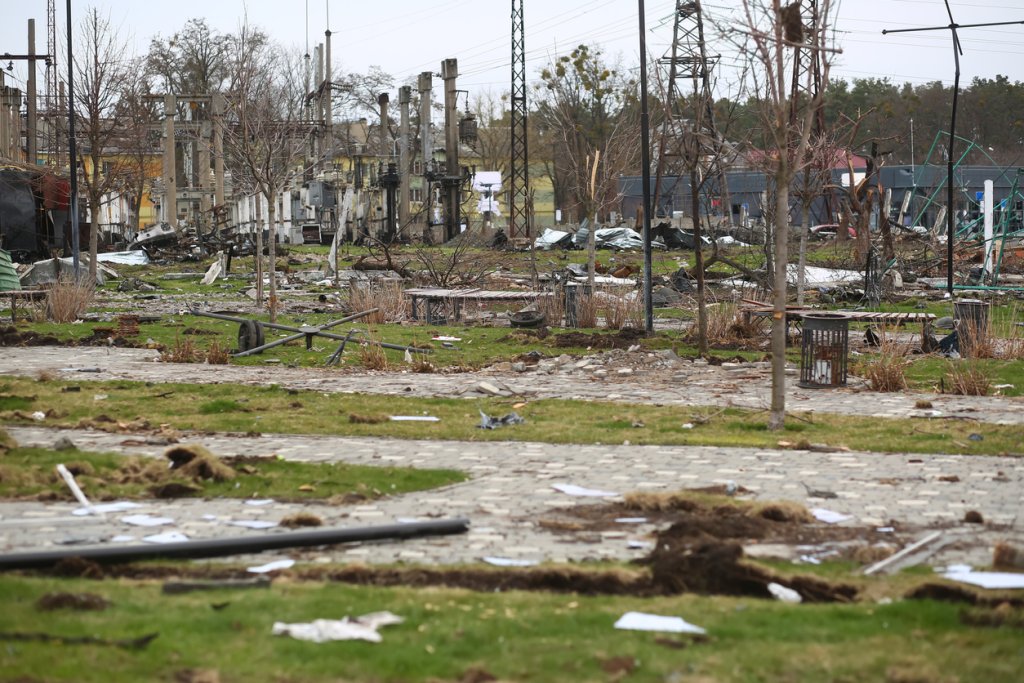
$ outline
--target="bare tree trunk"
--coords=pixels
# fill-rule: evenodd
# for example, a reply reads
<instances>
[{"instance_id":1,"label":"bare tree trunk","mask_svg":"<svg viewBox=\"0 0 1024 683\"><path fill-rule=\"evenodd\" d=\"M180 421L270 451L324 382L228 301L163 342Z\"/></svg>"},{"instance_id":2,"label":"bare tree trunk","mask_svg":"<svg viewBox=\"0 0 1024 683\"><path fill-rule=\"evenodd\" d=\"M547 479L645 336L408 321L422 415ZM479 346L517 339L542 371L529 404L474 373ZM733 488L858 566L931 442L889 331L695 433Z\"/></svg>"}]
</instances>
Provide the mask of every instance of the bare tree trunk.
<instances>
[{"instance_id":1,"label":"bare tree trunk","mask_svg":"<svg viewBox=\"0 0 1024 683\"><path fill-rule=\"evenodd\" d=\"M805 200L801 205L801 224L799 254L799 261L797 277L797 305L804 306L804 301L806 277L806 253L809 230L810 204Z\"/></svg>"},{"instance_id":2,"label":"bare tree trunk","mask_svg":"<svg viewBox=\"0 0 1024 683\"><path fill-rule=\"evenodd\" d=\"M276 206L275 197L271 196L268 190L268 208L269 230L268 244L269 298L270 322L277 322L277 299L276 276L276 238L277 234L276 217Z\"/></svg>"},{"instance_id":3,"label":"bare tree trunk","mask_svg":"<svg viewBox=\"0 0 1024 683\"><path fill-rule=\"evenodd\" d=\"M593 224L590 226L587 237L588 263L588 295L593 297L594 291L594 281L596 266L596 238L595 234L597 227L597 215L595 211Z\"/></svg>"},{"instance_id":4,"label":"bare tree trunk","mask_svg":"<svg viewBox=\"0 0 1024 683\"><path fill-rule=\"evenodd\" d=\"M262 254L263 250L262 211L262 197L258 193L255 197L255 218L256 242L255 265L256 289L256 298L258 306L262 306L264 300L263 277L263 267Z\"/></svg>"},{"instance_id":5,"label":"bare tree trunk","mask_svg":"<svg viewBox=\"0 0 1024 683\"><path fill-rule=\"evenodd\" d=\"M774 236L775 241L774 260L775 269L773 318L771 342L772 370L771 408L768 426L769 430L781 430L785 425L785 405L786 331L787 276L789 217L788 197L790 177L788 168L785 161L780 161L782 166L776 176L776 201L774 221L775 225Z\"/></svg>"},{"instance_id":6,"label":"bare tree trunk","mask_svg":"<svg viewBox=\"0 0 1024 683\"><path fill-rule=\"evenodd\" d=\"M90 214L89 261L89 275L91 284L97 282L97 255L98 251L99 213L101 204L101 200L96 198L90 198Z\"/></svg>"},{"instance_id":7,"label":"bare tree trunk","mask_svg":"<svg viewBox=\"0 0 1024 683\"><path fill-rule=\"evenodd\" d=\"M698 190L698 177L696 168L692 166L690 171L691 205L695 261L694 268L697 286L697 297L698 351L702 356L708 353L708 327L705 288L704 262L702 248L702 236Z\"/></svg>"}]
</instances>

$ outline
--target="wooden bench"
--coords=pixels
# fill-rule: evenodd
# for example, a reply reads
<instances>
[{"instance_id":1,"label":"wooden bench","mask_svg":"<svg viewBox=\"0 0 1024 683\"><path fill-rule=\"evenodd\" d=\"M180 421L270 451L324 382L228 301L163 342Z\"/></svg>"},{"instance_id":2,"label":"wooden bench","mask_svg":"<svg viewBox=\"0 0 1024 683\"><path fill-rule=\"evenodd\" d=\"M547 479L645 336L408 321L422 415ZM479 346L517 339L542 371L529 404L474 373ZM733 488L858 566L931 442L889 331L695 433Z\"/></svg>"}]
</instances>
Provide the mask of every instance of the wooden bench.
<instances>
[{"instance_id":1,"label":"wooden bench","mask_svg":"<svg viewBox=\"0 0 1024 683\"><path fill-rule=\"evenodd\" d=\"M47 292L43 290L9 290L0 292L0 298L5 297L10 300L11 322L17 323L17 302L20 300L32 302L45 299Z\"/></svg>"},{"instance_id":2,"label":"wooden bench","mask_svg":"<svg viewBox=\"0 0 1024 683\"><path fill-rule=\"evenodd\" d=\"M450 304L454 320L460 320L462 307L466 301L485 303L509 301L535 301L539 298L554 296L549 292L519 291L499 291L478 289L412 288L404 292L411 300L411 312L413 320L423 320L429 324L435 324L447 318L443 310L445 306Z\"/></svg>"}]
</instances>

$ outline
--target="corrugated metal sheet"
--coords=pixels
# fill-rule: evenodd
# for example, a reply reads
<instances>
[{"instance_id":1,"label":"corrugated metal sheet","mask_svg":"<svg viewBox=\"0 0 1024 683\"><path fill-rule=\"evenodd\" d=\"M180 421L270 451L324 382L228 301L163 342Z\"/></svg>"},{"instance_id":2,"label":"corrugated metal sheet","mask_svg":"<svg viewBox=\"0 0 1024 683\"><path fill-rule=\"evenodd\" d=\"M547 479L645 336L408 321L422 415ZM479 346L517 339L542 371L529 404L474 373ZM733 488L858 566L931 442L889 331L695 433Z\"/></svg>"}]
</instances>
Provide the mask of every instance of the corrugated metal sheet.
<instances>
[{"instance_id":1,"label":"corrugated metal sheet","mask_svg":"<svg viewBox=\"0 0 1024 683\"><path fill-rule=\"evenodd\" d=\"M21 290L20 282L11 260L9 252L0 249L0 291L17 291Z\"/></svg>"}]
</instances>

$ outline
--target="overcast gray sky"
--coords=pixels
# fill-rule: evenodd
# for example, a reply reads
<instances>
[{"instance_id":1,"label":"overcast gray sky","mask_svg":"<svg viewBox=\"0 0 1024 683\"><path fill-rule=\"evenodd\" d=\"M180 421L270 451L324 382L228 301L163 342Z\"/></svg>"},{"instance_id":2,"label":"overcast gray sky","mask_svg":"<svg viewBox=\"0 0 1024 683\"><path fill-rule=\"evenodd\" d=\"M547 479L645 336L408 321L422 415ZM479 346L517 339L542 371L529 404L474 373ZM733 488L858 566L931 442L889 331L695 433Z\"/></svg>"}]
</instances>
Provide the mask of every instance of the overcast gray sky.
<instances>
[{"instance_id":1,"label":"overcast gray sky","mask_svg":"<svg viewBox=\"0 0 1024 683\"><path fill-rule=\"evenodd\" d=\"M154 34L170 35L192 17L205 17L210 25L225 32L235 30L246 12L250 22L264 29L282 44L300 49L322 41L329 15L335 65L346 71L362 72L374 64L403 82L425 70L439 71L442 58L458 58L461 88L472 92L509 90L511 0L174 0L161 2L152 0L73 0L76 20L92 5L107 13L137 54L145 51ZM954 64L949 32L881 36L881 29L948 24L943 0L845 0L840 2L837 25L843 50L832 76L841 78L888 77L899 83L952 82ZM638 65L638 3L633 0L525 0L527 71L531 80L548 60L580 43L601 44L609 55L621 55L626 65ZM989 78L1001 73L1016 81L1024 81L1024 25L962 30L962 84L977 76ZM36 18L37 52L46 52L46 0L0 0L0 53L26 53L27 18ZM958 24L1024 20L1024 0L953 0L951 4ZM649 53L662 56L670 45L675 0L645 0ZM721 77L727 79L738 57L725 45L709 40L709 51L723 54ZM704 1L705 16L720 15L737 4L729 0ZM26 64L16 62L10 83L19 86L26 74ZM57 1L57 22L64 27L65 1Z\"/></svg>"}]
</instances>

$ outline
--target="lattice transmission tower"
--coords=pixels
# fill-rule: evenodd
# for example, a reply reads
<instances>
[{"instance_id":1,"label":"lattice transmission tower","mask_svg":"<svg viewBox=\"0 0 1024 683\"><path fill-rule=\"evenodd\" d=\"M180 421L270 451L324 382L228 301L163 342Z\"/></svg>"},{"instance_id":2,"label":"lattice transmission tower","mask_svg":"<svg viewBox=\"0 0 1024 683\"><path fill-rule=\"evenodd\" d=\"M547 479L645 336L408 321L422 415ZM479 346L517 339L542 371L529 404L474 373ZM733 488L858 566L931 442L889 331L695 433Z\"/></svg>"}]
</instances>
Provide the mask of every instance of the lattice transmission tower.
<instances>
[{"instance_id":1,"label":"lattice transmission tower","mask_svg":"<svg viewBox=\"0 0 1024 683\"><path fill-rule=\"evenodd\" d=\"M523 7L524 0L512 0L511 122L510 147L511 154L510 167L509 238L530 237L528 152L527 101L527 89L525 59L525 33Z\"/></svg>"},{"instance_id":2,"label":"lattice transmission tower","mask_svg":"<svg viewBox=\"0 0 1024 683\"><path fill-rule=\"evenodd\" d=\"M718 163L722 146L715 123L713 98L710 83L711 72L720 59L719 55L708 55L705 39L701 4L699 0L677 0L674 15L673 42L668 54L659 61L668 67L666 114L660 141L652 209L656 212L659 205L659 198L666 175L678 178L681 170L680 163L685 157L687 140L700 140L702 149L697 151ZM682 80L690 80L695 109L692 119L686 119L683 109L686 95L679 86Z\"/></svg>"}]
</instances>

